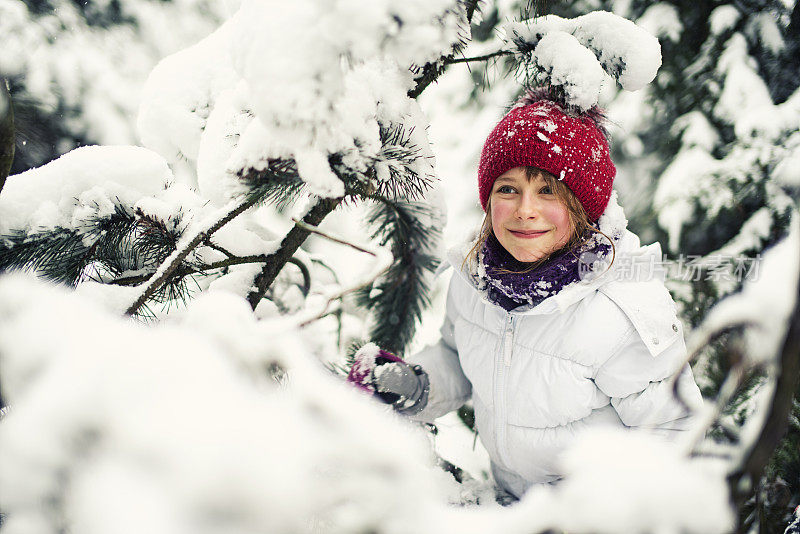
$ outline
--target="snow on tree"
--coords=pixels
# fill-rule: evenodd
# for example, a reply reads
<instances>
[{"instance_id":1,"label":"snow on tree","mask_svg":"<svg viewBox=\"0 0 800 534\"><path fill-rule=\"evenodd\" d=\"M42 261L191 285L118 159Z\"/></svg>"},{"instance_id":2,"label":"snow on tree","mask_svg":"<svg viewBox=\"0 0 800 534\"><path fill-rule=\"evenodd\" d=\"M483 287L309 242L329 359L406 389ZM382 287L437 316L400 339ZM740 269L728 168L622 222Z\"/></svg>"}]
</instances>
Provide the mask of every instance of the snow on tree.
<instances>
[{"instance_id":1,"label":"snow on tree","mask_svg":"<svg viewBox=\"0 0 800 534\"><path fill-rule=\"evenodd\" d=\"M744 4L731 2L693 4L690 10L684 4L632 2L626 15L658 34L664 48L664 64L659 75L642 96L649 109L628 126L641 151L655 155L650 166L652 201L649 211L657 220L657 233L673 258L686 260L675 265L671 287L691 324L698 325L717 301L740 290L743 278L761 278L759 257L785 234L798 199L797 158L800 91L795 74L800 43L797 6L780 2L762 1ZM792 509L800 503L800 457L795 453L800 443L796 394L791 427L749 504L743 507L743 527L778 531L788 524ZM738 359L740 333L735 329L704 348L695 366L708 394L719 390L725 376ZM761 373L742 377L741 391L727 406L727 419L713 431L720 440L734 438L748 417L757 414L757 398L764 387Z\"/></svg>"},{"instance_id":2,"label":"snow on tree","mask_svg":"<svg viewBox=\"0 0 800 534\"><path fill-rule=\"evenodd\" d=\"M244 0L236 13L204 40L161 61L147 80L138 123L144 147L102 146L79 148L42 167L10 176L0 194L0 268L27 271L77 289L71 293L15 273L0 278L0 398L9 405L0 427L0 499L10 532L149 530L161 531L456 532L729 532L734 526L727 475L744 482L764 470L763 451L772 451L797 379L798 306L769 307L769 297L790 287L796 297L800 230L764 255L765 285L742 293L739 302L759 302L759 315L735 316L736 305L723 306L698 332L692 349L700 350L732 321L766 329L774 345L757 353L750 344L730 380L758 370L766 385L756 399L775 409L765 418L751 418L738 440L711 456L704 432L719 420L729 393L725 388L694 435L677 451L637 434L588 434L564 455L567 478L558 486L537 488L510 510L497 506L490 484L465 476L456 481L436 466L423 432L340 383L319 363L343 344L331 334L330 319L401 355L429 298L430 275L438 263L442 214L425 114L416 99L464 49L477 3L448 0L397 2ZM638 89L654 78L660 59L658 41L631 22L606 12L571 18L549 17L510 25L486 55L511 59L522 81L549 83L575 108L596 104L601 80L614 78L626 89ZM360 206L370 207L356 237L342 238L320 224ZM320 258L306 242L311 234L323 236L359 262L359 269L335 269L336 258ZM149 326L120 316L127 314L159 319Z\"/></svg>"},{"instance_id":3,"label":"snow on tree","mask_svg":"<svg viewBox=\"0 0 800 534\"><path fill-rule=\"evenodd\" d=\"M344 201L365 200L375 204L370 219L374 236L389 245L398 261L388 269L387 276L362 292L358 300L390 321L377 321L373 337L392 350L402 352L427 297L426 275L435 267L437 207L421 199L433 181L432 156L425 134L426 124L417 104L407 93L430 81L416 80L410 68L426 69L461 44L468 7L448 2L398 10L386 5L358 15L357 5L303 5L278 16L264 3L246 2L230 20L202 42L161 62L147 84L139 122L144 141L175 164L182 158L197 163L199 179L196 193L168 176L161 192L132 203L119 198L98 173L88 172L95 180L61 201L80 215L51 225L21 223L7 231L8 240L0 253L3 265L35 267L54 280L74 284L87 277L122 287L152 280L126 306L128 313L138 313L146 301L186 295L188 284L200 284L194 274L214 272L212 277L251 278L239 283L255 310L284 265L292 259L307 278L311 268L293 256L313 228ZM296 224L281 238L247 214L223 230L223 226L253 205L267 201L294 205ZM8 210L16 210L18 190L50 173L69 183L80 170L63 158L7 184ZM313 54L304 49L289 61L268 51L294 43L300 27L317 43ZM83 166L101 168L116 165L108 155L94 148L84 154ZM131 292L124 287L115 296L105 289L106 298L122 304ZM330 27L351 27L351 32L330 33ZM273 306L286 307L279 295L272 295ZM252 264L264 265L253 281Z\"/></svg>"},{"instance_id":4,"label":"snow on tree","mask_svg":"<svg viewBox=\"0 0 800 534\"><path fill-rule=\"evenodd\" d=\"M13 172L18 173L43 164L77 146L88 144L129 144L137 142L136 133L130 120L139 105L142 85L148 73L159 59L188 45L212 31L235 7L235 1L220 2L201 0L30 0L3 0L0 4L0 33L5 36L0 55L0 76L9 82L16 110L17 150Z\"/></svg>"}]
</instances>

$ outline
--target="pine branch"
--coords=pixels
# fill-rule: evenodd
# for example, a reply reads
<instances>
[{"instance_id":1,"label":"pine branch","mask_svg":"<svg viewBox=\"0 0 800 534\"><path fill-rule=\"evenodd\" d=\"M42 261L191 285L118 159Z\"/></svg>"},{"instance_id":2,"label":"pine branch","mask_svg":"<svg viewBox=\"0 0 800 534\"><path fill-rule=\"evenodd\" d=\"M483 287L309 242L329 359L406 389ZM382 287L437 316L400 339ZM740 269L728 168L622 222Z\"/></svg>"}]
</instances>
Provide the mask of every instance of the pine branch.
<instances>
[{"instance_id":1,"label":"pine branch","mask_svg":"<svg viewBox=\"0 0 800 534\"><path fill-rule=\"evenodd\" d=\"M379 282L359 292L356 298L359 304L372 312L375 321L369 337L380 347L400 355L412 337L423 309L429 304L429 284L425 277L438 267L438 260L427 251L435 249L433 245L439 236L439 230L418 220L422 217L431 217L430 207L422 203L376 198L376 203L367 220L373 229L372 238L378 239L381 245L390 244L394 262Z\"/></svg>"},{"instance_id":2,"label":"pine branch","mask_svg":"<svg viewBox=\"0 0 800 534\"><path fill-rule=\"evenodd\" d=\"M331 304L349 294L354 293L366 287L371 285L388 270L392 262L392 254L384 248L374 248L370 249L369 245L358 245L349 241L331 235L316 228L301 223L300 226L304 228L334 242L348 246L356 250L373 256L376 260L375 265L370 273L360 280L350 286L331 295L327 295L327 298L321 310L317 313L305 314L306 318L300 317L299 327L304 327L311 323L328 315L328 310Z\"/></svg>"},{"instance_id":3,"label":"pine branch","mask_svg":"<svg viewBox=\"0 0 800 534\"><path fill-rule=\"evenodd\" d=\"M0 272L9 271L16 269L34 271L44 278L60 283L76 285L82 271L91 255L91 248L85 245L80 235L71 230L60 228L55 229L33 234L16 231L9 235L3 236L3 240L9 244L0 244Z\"/></svg>"},{"instance_id":4,"label":"pine branch","mask_svg":"<svg viewBox=\"0 0 800 534\"><path fill-rule=\"evenodd\" d=\"M445 59L445 64L450 65L450 64L463 63L483 61L504 56L513 56L515 52L507 50L499 50L486 55L466 58L467 57L457 58L451 58Z\"/></svg>"},{"instance_id":5,"label":"pine branch","mask_svg":"<svg viewBox=\"0 0 800 534\"><path fill-rule=\"evenodd\" d=\"M435 177L430 173L420 173L414 168L419 159L423 158L422 149L413 142L413 128L408 130L401 124L393 124L386 125L380 124L380 137L382 141L382 147L374 164L375 168L382 163L388 170L388 179L379 179L377 169L373 174L375 178L377 196L395 199L404 198L408 200L416 200L422 197L430 187Z\"/></svg>"},{"instance_id":6,"label":"pine branch","mask_svg":"<svg viewBox=\"0 0 800 534\"><path fill-rule=\"evenodd\" d=\"M148 265L158 266L154 271L120 277L106 283L128 286L141 284L149 280L143 291L125 313L130 314L137 313L148 299L160 300L184 297L187 291L185 280L188 275L200 274L238 264L268 262L272 258L264 255L237 257L211 241L209 236L253 205L264 202L273 203L280 208L296 200L305 188L305 184L299 177L294 160L284 159L270 159L265 169L248 169L240 172L239 177L247 191L244 200L207 230L199 233L181 248L177 247L180 236L166 231L163 223L140 213L139 235L130 249L139 256L143 256L148 261L122 262L127 267L111 268L112 272L121 274L132 271L141 271L141 267ZM186 257L200 245L206 245L225 254L227 259L210 264L200 265L185 262ZM304 281L303 290L306 294L310 287L310 274L303 263L293 258L289 258L301 271Z\"/></svg>"},{"instance_id":7,"label":"pine branch","mask_svg":"<svg viewBox=\"0 0 800 534\"><path fill-rule=\"evenodd\" d=\"M259 170L249 169L241 171L239 177L242 183L248 189L247 198L256 198L258 203L274 203L278 209L282 209L297 200L306 187L297 170L296 162L292 159L272 159L267 162L267 167Z\"/></svg>"},{"instance_id":8,"label":"pine branch","mask_svg":"<svg viewBox=\"0 0 800 534\"><path fill-rule=\"evenodd\" d=\"M314 234L319 235L327 239L336 243L348 246L358 251L374 256L376 256L376 253L358 245L332 235L319 229L319 228L312 226L293 218L292 221L300 228Z\"/></svg>"},{"instance_id":9,"label":"pine branch","mask_svg":"<svg viewBox=\"0 0 800 534\"><path fill-rule=\"evenodd\" d=\"M411 98L415 99L419 97L422 93L430 84L434 82L444 73L446 66L445 62L455 56L449 55L447 56L443 56L438 62L432 63L427 63L422 69L422 74L415 78L416 86L412 89L408 91L407 95Z\"/></svg>"},{"instance_id":10,"label":"pine branch","mask_svg":"<svg viewBox=\"0 0 800 534\"><path fill-rule=\"evenodd\" d=\"M255 290L250 292L247 297L253 311L262 299L282 268L291 258L311 232L295 224L282 241L277 251L268 256L266 264L254 281ZM318 226L320 222L342 202L342 198L320 198L317 202L306 214L301 221L307 225Z\"/></svg>"},{"instance_id":11,"label":"pine branch","mask_svg":"<svg viewBox=\"0 0 800 534\"><path fill-rule=\"evenodd\" d=\"M466 0L465 3L467 22L471 24L475 11L479 9L479 4L484 0Z\"/></svg>"},{"instance_id":12,"label":"pine branch","mask_svg":"<svg viewBox=\"0 0 800 534\"><path fill-rule=\"evenodd\" d=\"M235 257L235 255L231 253L227 250L219 245L210 240L209 240L204 244L207 246L225 255L226 257L231 258Z\"/></svg>"},{"instance_id":13,"label":"pine branch","mask_svg":"<svg viewBox=\"0 0 800 534\"><path fill-rule=\"evenodd\" d=\"M84 242L90 241L93 243L91 257L87 257L85 267L92 263L99 263L112 273L118 273L138 267L144 264L143 258L137 254L135 243L136 228L138 223L136 216L124 206L118 203L115 207L116 214L107 221L95 220L86 221L79 230Z\"/></svg>"},{"instance_id":14,"label":"pine branch","mask_svg":"<svg viewBox=\"0 0 800 534\"><path fill-rule=\"evenodd\" d=\"M252 255L250 256L232 256L224 260L208 264L198 265L194 265L186 264L182 265L173 272L173 278L180 278L194 274L200 274L232 266L253 263L262 263L267 261L268 255ZM155 271L151 271L141 274L123 276L112 280L106 283L114 285L127 286L134 286L143 283L152 277Z\"/></svg>"},{"instance_id":15,"label":"pine branch","mask_svg":"<svg viewBox=\"0 0 800 534\"><path fill-rule=\"evenodd\" d=\"M411 142L411 132L406 132L401 125L391 125L381 128L382 150L368 172L356 172L346 166L342 154L330 154L329 159L330 168L342 179L349 196L361 196L374 194L379 189L416 197L429 188L434 177L426 175L422 176L412 168L417 163L421 150ZM246 297L254 310L285 264L292 260L293 255L315 227L345 199L319 199L316 204L290 231L283 239L277 251L266 258L264 267L254 281L255 289ZM266 169L255 172L251 171L242 175L242 180L250 190L249 196L260 200L285 205L293 201L303 192L305 185L298 173L294 160L277 159L270 161ZM379 163L389 165L389 180L379 186L375 185L376 167Z\"/></svg>"},{"instance_id":16,"label":"pine branch","mask_svg":"<svg viewBox=\"0 0 800 534\"><path fill-rule=\"evenodd\" d=\"M424 159L433 158L414 142L414 127L408 128L402 123L379 123L379 134L382 146L379 152L368 160L369 167L366 171L349 167L343 154L339 153L331 154L328 159L329 166L345 184L345 197L371 198L377 196L395 199L403 198L413 200L420 199L436 179Z\"/></svg>"},{"instance_id":17,"label":"pine branch","mask_svg":"<svg viewBox=\"0 0 800 534\"><path fill-rule=\"evenodd\" d=\"M203 230L197 232L193 238L174 251L171 256L164 261L145 286L139 296L126 311L127 316L135 314L146 301L152 297L157 290L164 286L183 261L193 250L226 224L261 200L257 195L250 195L244 200L231 201L226 207L221 210L224 214Z\"/></svg>"},{"instance_id":18,"label":"pine branch","mask_svg":"<svg viewBox=\"0 0 800 534\"><path fill-rule=\"evenodd\" d=\"M421 67L413 67L411 70L417 75L415 79L416 86L407 93L409 97L415 99L446 70L447 62L463 50L470 39L470 24L475 11L478 7L480 0L457 0L455 9L462 13L464 17L460 28L458 41L454 44L450 53L442 56L434 62L430 62Z\"/></svg>"},{"instance_id":19,"label":"pine branch","mask_svg":"<svg viewBox=\"0 0 800 534\"><path fill-rule=\"evenodd\" d=\"M308 268L303 262L296 258L292 257L286 262L297 266L300 271L303 278L303 287L300 289L304 297L308 296L311 286L311 279L310 272Z\"/></svg>"},{"instance_id":20,"label":"pine branch","mask_svg":"<svg viewBox=\"0 0 800 534\"><path fill-rule=\"evenodd\" d=\"M721 386L714 404L713 408L703 415L702 419L691 431L692 433L688 449L690 455L696 455L698 449L706 434L745 381L746 373L743 363L734 366L727 375L725 380Z\"/></svg>"},{"instance_id":21,"label":"pine branch","mask_svg":"<svg viewBox=\"0 0 800 534\"><path fill-rule=\"evenodd\" d=\"M229 258L209 264L197 265L192 265L184 264L173 272L172 281L182 280L184 277L197 274L205 274L211 271L218 270L237 265L256 263L266 263L270 258L266 255L237 256L231 255ZM106 283L113 285L126 286L135 286L143 283L153 276L153 272L119 277ZM311 285L311 277L307 266L301 261L296 258L291 258L288 262L297 266L300 271L303 278L303 286L300 288L304 296L307 296Z\"/></svg>"},{"instance_id":22,"label":"pine branch","mask_svg":"<svg viewBox=\"0 0 800 534\"><path fill-rule=\"evenodd\" d=\"M0 246L0 271L18 269L35 271L39 276L56 282L74 286L79 280L86 267L97 261L110 270L120 272L134 268L135 260L127 257L126 253L132 248L129 244L130 236L137 224L136 218L122 205L116 203L114 213L100 217L94 217L84 221L80 228L75 229L58 227L31 233L20 231L15 231L3 237L3 242Z\"/></svg>"},{"instance_id":23,"label":"pine branch","mask_svg":"<svg viewBox=\"0 0 800 534\"><path fill-rule=\"evenodd\" d=\"M180 213L173 218L163 221L138 210L136 230L133 243L130 251L137 260L128 263L137 267L159 266L172 254L177 247L183 233L177 229L181 226L182 217Z\"/></svg>"}]
</instances>

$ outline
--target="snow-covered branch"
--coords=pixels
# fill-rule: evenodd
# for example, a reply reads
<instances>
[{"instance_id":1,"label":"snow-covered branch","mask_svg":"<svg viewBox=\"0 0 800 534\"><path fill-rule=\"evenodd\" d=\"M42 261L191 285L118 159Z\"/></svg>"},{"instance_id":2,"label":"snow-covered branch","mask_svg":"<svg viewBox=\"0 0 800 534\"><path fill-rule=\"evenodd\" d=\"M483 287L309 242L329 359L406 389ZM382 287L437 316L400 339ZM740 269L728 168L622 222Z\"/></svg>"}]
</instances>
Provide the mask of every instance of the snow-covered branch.
<instances>
[{"instance_id":1,"label":"snow-covered branch","mask_svg":"<svg viewBox=\"0 0 800 534\"><path fill-rule=\"evenodd\" d=\"M362 245L355 244L342 238L334 236L333 235L318 228L305 223L302 221L296 219L292 219L296 226L300 227L302 229L314 234L319 235L333 242L348 246L356 250L376 257L378 254Z\"/></svg>"},{"instance_id":2,"label":"snow-covered branch","mask_svg":"<svg viewBox=\"0 0 800 534\"><path fill-rule=\"evenodd\" d=\"M200 224L200 229L196 231L191 238L187 237L153 274L147 283L142 287L139 295L126 310L127 315L134 315L148 299L163 285L167 282L188 255L207 240L219 229L258 202L257 197L244 200L233 200L228 205L221 209L212 217L210 222Z\"/></svg>"},{"instance_id":3,"label":"snow-covered branch","mask_svg":"<svg viewBox=\"0 0 800 534\"><path fill-rule=\"evenodd\" d=\"M689 353L695 354L719 334L734 329L744 331L743 346L723 382L711 407L706 409L686 442L689 452L698 451L707 431L715 424L746 381L756 374L763 374L766 380L757 395L759 408L751 414L742 429L737 429L728 469L729 490L738 508L751 495L776 447L785 434L793 399L800 376L800 230L795 214L788 236L765 253L760 278L745 284L741 292L727 298L712 308L706 319L693 333L689 341ZM789 287L790 301L783 298Z\"/></svg>"},{"instance_id":4,"label":"snow-covered branch","mask_svg":"<svg viewBox=\"0 0 800 534\"><path fill-rule=\"evenodd\" d=\"M795 393L800 379L800 267L800 218L795 214L789 237L767 253L769 262L779 262L782 267L787 267L796 279L787 281L777 278L766 283L780 286L774 288L776 292L789 288L793 289L791 295L794 302L788 318L781 320L780 316L762 316L762 321L769 323L776 320L778 329L786 326L785 335L778 335L778 351L769 362L757 353L755 363L767 365L771 387L767 388L763 399L764 407L760 417L752 416L756 421L747 425L751 428L746 432L750 439L744 441L741 460L729 477L732 495L737 504L742 504L751 492L743 490L742 482L746 481L749 486L755 485L762 475L769 460L786 431ZM752 288L748 293L753 294Z\"/></svg>"},{"instance_id":5,"label":"snow-covered branch","mask_svg":"<svg viewBox=\"0 0 800 534\"><path fill-rule=\"evenodd\" d=\"M376 247L367 243L357 244L323 231L300 221L295 221L296 225L303 229L317 234L336 243L348 246L363 253L373 256L373 266L355 282L351 283L348 287L325 293L321 296L323 303L320 311L313 310L300 313L294 318L300 327L304 327L326 315L331 305L345 296L360 290L372 284L389 269L394 259L391 250L386 247Z\"/></svg>"},{"instance_id":6,"label":"snow-covered branch","mask_svg":"<svg viewBox=\"0 0 800 534\"><path fill-rule=\"evenodd\" d=\"M247 299L254 311L264 295L283 267L291 258L311 232L296 223L282 240L278 249L273 253L269 255L264 266L253 282L255 289L248 294ZM341 199L319 198L303 217L302 221L305 225L316 226L341 203Z\"/></svg>"}]
</instances>

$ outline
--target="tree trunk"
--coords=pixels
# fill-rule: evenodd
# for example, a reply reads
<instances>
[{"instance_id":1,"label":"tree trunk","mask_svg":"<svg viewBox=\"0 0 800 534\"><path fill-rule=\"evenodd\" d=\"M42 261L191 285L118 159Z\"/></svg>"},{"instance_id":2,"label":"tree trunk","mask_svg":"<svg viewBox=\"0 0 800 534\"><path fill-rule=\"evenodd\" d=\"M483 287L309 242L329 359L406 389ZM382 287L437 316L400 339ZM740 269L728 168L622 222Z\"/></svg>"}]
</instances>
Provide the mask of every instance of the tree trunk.
<instances>
[{"instance_id":1,"label":"tree trunk","mask_svg":"<svg viewBox=\"0 0 800 534\"><path fill-rule=\"evenodd\" d=\"M0 78L0 192L1 192L12 165L15 151L15 137L14 118L11 97L4 79Z\"/></svg>"}]
</instances>

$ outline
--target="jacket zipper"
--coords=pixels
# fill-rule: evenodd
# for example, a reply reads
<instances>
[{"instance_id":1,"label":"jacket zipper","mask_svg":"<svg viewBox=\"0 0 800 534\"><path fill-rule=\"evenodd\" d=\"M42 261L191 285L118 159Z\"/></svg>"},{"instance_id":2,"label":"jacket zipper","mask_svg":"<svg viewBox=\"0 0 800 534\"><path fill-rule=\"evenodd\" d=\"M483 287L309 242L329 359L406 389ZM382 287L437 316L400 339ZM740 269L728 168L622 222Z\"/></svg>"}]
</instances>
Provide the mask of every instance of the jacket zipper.
<instances>
[{"instance_id":1,"label":"jacket zipper","mask_svg":"<svg viewBox=\"0 0 800 534\"><path fill-rule=\"evenodd\" d=\"M502 352L502 357L497 359L496 375L497 377L496 387L495 406L496 423L495 432L497 442L498 454L502 463L508 468L508 463L506 437L507 424L506 417L506 398L505 391L506 373L511 363L513 348L513 328L514 316L508 313L503 333Z\"/></svg>"},{"instance_id":2,"label":"jacket zipper","mask_svg":"<svg viewBox=\"0 0 800 534\"><path fill-rule=\"evenodd\" d=\"M504 362L505 366L510 366L511 362L513 346L513 327L514 319L513 315L509 315L507 323L505 332L504 353Z\"/></svg>"}]
</instances>

